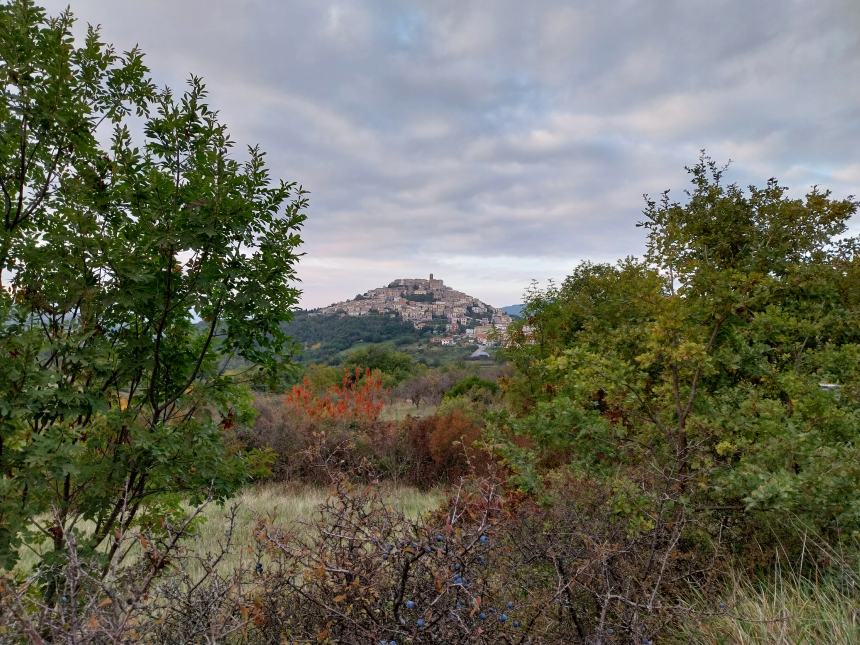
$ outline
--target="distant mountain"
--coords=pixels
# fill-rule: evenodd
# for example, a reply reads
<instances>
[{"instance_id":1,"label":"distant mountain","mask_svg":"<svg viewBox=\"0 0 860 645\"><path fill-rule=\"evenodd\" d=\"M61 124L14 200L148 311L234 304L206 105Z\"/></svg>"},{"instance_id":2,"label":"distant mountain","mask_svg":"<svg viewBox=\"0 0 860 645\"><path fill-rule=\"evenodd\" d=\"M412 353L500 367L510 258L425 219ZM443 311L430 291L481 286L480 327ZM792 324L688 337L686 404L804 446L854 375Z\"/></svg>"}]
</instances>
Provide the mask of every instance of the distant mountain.
<instances>
[{"instance_id":1,"label":"distant mountain","mask_svg":"<svg viewBox=\"0 0 860 645\"><path fill-rule=\"evenodd\" d=\"M519 318L522 314L525 304L516 304L508 306L502 307L499 309L511 317Z\"/></svg>"}]
</instances>

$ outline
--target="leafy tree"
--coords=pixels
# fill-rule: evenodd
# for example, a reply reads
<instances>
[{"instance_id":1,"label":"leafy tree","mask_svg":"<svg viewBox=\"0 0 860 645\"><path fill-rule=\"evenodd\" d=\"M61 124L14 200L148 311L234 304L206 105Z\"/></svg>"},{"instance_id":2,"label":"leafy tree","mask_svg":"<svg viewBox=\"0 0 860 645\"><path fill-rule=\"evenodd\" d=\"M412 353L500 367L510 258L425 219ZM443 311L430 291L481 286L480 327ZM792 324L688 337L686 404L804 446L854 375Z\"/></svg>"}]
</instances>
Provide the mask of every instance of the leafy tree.
<instances>
[{"instance_id":1,"label":"leafy tree","mask_svg":"<svg viewBox=\"0 0 860 645\"><path fill-rule=\"evenodd\" d=\"M746 190L723 181L724 170L704 156L689 171L693 185L684 203L672 201L668 193L646 203L644 225L649 237L644 260L628 259L614 266L583 264L560 286L531 294L524 314L535 331L531 339L520 333L511 355L519 370L511 385L511 402L518 413L498 423L499 446L526 486L539 485L541 472L560 460L609 481L627 500L619 504L641 530L653 525L648 511L670 498L692 509L717 509L718 528L731 516L733 525L752 530L789 523L836 537L860 533L860 510L855 483L860 480L860 309L858 305L858 240L843 237L858 204L852 199L838 200L815 188L802 199L789 198L776 180Z\"/></svg>"},{"instance_id":2,"label":"leafy tree","mask_svg":"<svg viewBox=\"0 0 860 645\"><path fill-rule=\"evenodd\" d=\"M498 384L494 381L484 379L476 375L471 375L458 382L445 393L444 398L453 398L465 396L474 401L477 401L492 398L497 394L499 389Z\"/></svg>"},{"instance_id":3,"label":"leafy tree","mask_svg":"<svg viewBox=\"0 0 860 645\"><path fill-rule=\"evenodd\" d=\"M287 364L287 339L280 326L297 300L294 271L307 198L295 183L272 183L260 149L250 148L244 161L236 160L229 132L206 102L204 83L192 76L182 96L154 87L138 49L121 53L100 41L98 29L90 27L82 44L74 44L70 12L51 18L29 0L16 0L0 5L0 186L4 202L0 245L0 521L0 565L12 565L21 540L51 539L60 554L67 534L75 531L79 548L114 555L122 534L137 523L157 528L168 514L179 512L181 498L226 497L244 480L243 455L227 453L221 439L224 428L241 421L248 404L242 375L225 371L231 356L248 362L273 379ZM84 520L92 523L92 532L79 531ZM203 334L194 324L203 320Z\"/></svg>"},{"instance_id":4,"label":"leafy tree","mask_svg":"<svg viewBox=\"0 0 860 645\"><path fill-rule=\"evenodd\" d=\"M395 350L385 345L368 345L351 352L345 358L343 365L348 368L358 368L374 370L379 370L383 376L383 381L386 387L393 387L407 379L414 373L416 366L412 357L407 354Z\"/></svg>"}]
</instances>

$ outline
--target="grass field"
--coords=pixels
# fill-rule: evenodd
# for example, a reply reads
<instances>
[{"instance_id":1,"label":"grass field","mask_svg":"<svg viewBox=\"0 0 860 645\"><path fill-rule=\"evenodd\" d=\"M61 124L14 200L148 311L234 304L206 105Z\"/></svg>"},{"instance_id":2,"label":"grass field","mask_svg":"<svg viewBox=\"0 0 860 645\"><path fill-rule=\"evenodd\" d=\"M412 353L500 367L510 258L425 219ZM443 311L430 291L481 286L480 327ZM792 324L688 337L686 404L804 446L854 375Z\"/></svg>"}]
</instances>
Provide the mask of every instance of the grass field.
<instances>
[{"instance_id":1,"label":"grass field","mask_svg":"<svg viewBox=\"0 0 860 645\"><path fill-rule=\"evenodd\" d=\"M294 527L304 520L311 520L314 513L332 491L325 488L281 483L274 483L248 487L226 505L238 504L236 540L240 545L252 542L252 530L257 518L265 517L274 525L280 527ZM384 486L384 493L395 508L411 518L416 518L422 514L438 507L444 499L444 493L436 490L425 492L410 487ZM195 538L195 549L204 552L214 550L222 539L227 525L226 508L212 505L203 511L207 521L200 528Z\"/></svg>"},{"instance_id":2,"label":"grass field","mask_svg":"<svg viewBox=\"0 0 860 645\"><path fill-rule=\"evenodd\" d=\"M333 491L322 487L283 483L249 485L224 505L210 504L203 509L202 516L205 521L200 524L195 535L187 540L186 545L193 554L204 556L218 551L220 543L224 542L229 507L237 505L236 522L233 538L235 545L248 545L254 542L252 534L257 518L265 517L272 525L282 528L295 528L303 521L311 520L315 511ZM411 518L416 518L422 514L438 507L444 499L444 494L441 490L421 491L411 487L383 485L383 493L395 508ZM50 540L41 544L24 546L20 551L21 557L15 568L16 573L28 574L38 562L42 553L51 548ZM234 559L228 557L221 566L230 566Z\"/></svg>"}]
</instances>

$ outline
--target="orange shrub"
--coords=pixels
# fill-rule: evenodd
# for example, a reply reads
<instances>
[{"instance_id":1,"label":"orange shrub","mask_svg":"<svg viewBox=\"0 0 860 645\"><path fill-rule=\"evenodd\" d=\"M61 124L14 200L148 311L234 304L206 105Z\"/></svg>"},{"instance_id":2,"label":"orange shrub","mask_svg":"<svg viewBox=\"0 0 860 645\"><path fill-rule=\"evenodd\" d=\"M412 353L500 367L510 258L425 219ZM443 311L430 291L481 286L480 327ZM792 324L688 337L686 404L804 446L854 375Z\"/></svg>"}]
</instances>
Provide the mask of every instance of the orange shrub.
<instances>
[{"instance_id":1,"label":"orange shrub","mask_svg":"<svg viewBox=\"0 0 860 645\"><path fill-rule=\"evenodd\" d=\"M473 445L480 437L482 428L480 424L460 410L455 409L446 414L407 420L404 428L411 451L410 457L413 462L412 475L415 485L432 485L439 481L452 481L466 474L472 469L483 471L487 464L489 456L481 449Z\"/></svg>"},{"instance_id":2,"label":"orange shrub","mask_svg":"<svg viewBox=\"0 0 860 645\"><path fill-rule=\"evenodd\" d=\"M284 405L291 411L313 420L330 420L363 423L371 423L377 420L384 404L383 398L384 392L380 375L367 369L363 372L357 366L354 371L346 371L340 385L331 386L321 395L314 394L307 378L300 384L295 385L283 398Z\"/></svg>"}]
</instances>

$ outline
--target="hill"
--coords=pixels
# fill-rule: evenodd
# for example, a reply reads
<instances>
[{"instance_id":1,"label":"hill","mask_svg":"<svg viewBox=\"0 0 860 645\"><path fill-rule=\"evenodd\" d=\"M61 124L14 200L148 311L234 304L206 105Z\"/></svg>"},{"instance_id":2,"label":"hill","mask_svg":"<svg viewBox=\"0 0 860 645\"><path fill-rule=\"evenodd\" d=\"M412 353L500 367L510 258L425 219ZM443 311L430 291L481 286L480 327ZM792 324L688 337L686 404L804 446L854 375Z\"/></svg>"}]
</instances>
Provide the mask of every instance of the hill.
<instances>
[{"instance_id":1,"label":"hill","mask_svg":"<svg viewBox=\"0 0 860 645\"><path fill-rule=\"evenodd\" d=\"M521 317L525 304L517 304L513 305L507 306L501 308L501 311L512 317L517 318Z\"/></svg>"},{"instance_id":2,"label":"hill","mask_svg":"<svg viewBox=\"0 0 860 645\"><path fill-rule=\"evenodd\" d=\"M447 286L439 279L430 274L429 278L398 278L386 286L374 288L349 300L333 304L317 311L318 313L344 315L358 317L383 314L393 314L410 323L418 330L429 328L442 332L456 332L482 325L507 325L512 318L503 311L487 304L472 296Z\"/></svg>"},{"instance_id":3,"label":"hill","mask_svg":"<svg viewBox=\"0 0 860 645\"><path fill-rule=\"evenodd\" d=\"M349 316L340 314L302 311L298 311L285 327L285 331L301 346L301 352L298 358L302 362L311 362L326 363L332 362L339 353L350 348L359 343L371 343L392 342L396 345L412 344L418 341L420 332L413 324L402 320L398 315L372 314L360 316Z\"/></svg>"}]
</instances>

